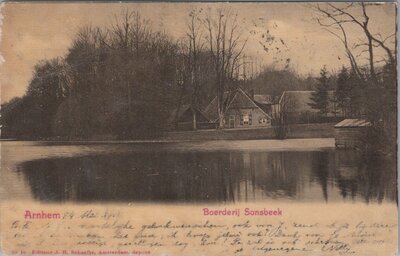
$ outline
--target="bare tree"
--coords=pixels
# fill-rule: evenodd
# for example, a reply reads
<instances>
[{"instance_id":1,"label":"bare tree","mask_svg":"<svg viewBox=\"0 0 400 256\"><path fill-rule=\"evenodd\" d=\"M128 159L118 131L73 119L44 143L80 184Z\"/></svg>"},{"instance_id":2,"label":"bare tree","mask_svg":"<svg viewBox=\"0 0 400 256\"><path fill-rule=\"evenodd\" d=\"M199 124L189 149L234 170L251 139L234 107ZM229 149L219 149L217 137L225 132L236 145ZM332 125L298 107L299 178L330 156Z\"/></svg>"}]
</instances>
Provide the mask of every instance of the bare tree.
<instances>
[{"instance_id":1,"label":"bare tree","mask_svg":"<svg viewBox=\"0 0 400 256\"><path fill-rule=\"evenodd\" d=\"M206 39L208 43L210 52L213 60L216 78L215 84L217 88L217 103L219 122L219 128L224 128L224 113L227 106L224 101L224 93L228 86L228 81L232 80L235 71L239 63L240 57L246 45L247 39L242 40L242 34L240 30L238 19L238 15L229 9L223 9L219 8L213 16L210 9L204 21L205 26L208 34Z\"/></svg>"},{"instance_id":2,"label":"bare tree","mask_svg":"<svg viewBox=\"0 0 400 256\"><path fill-rule=\"evenodd\" d=\"M284 139L286 138L289 131L289 119L290 113L294 111L295 105L296 105L295 100L291 95L286 95L284 92L281 97L279 101L279 109L277 115L276 122L277 122L274 128L276 138L279 139Z\"/></svg>"},{"instance_id":3,"label":"bare tree","mask_svg":"<svg viewBox=\"0 0 400 256\"><path fill-rule=\"evenodd\" d=\"M193 130L197 130L196 123L196 112L195 110L198 106L199 88L200 84L199 80L201 64L200 66L200 55L204 49L203 32L203 28L201 22L201 16L202 9L197 9L193 8L189 13L188 18L186 35L186 39L187 47L184 47L183 49L185 65L187 68L187 73L188 81L191 86L193 90L191 97L190 103L193 114Z\"/></svg>"},{"instance_id":4,"label":"bare tree","mask_svg":"<svg viewBox=\"0 0 400 256\"><path fill-rule=\"evenodd\" d=\"M134 52L137 56L140 54L141 50L149 40L152 34L150 20L146 19L141 16L139 12L127 9L122 10L120 15L115 15L115 23L111 27L109 32L112 36L112 43L114 48L126 49Z\"/></svg>"},{"instance_id":5,"label":"bare tree","mask_svg":"<svg viewBox=\"0 0 400 256\"><path fill-rule=\"evenodd\" d=\"M324 29L338 38L344 45L346 54L349 59L350 64L353 71L360 79L365 80L365 76L361 70L360 65L359 57L366 53L368 54L369 72L372 81L377 82L377 75L375 65L380 62L384 61L385 62L395 69L396 65L396 54L394 45L395 33L389 35L383 36L379 33L375 33L371 31L370 26L371 19L368 13L368 6L373 5L362 2L361 3L321 4L316 4L308 5L315 11L316 15L315 19ZM364 37L359 39L359 42L351 44L349 37L349 32L350 26L358 27L362 30ZM377 59L377 51L382 50L386 53L386 58Z\"/></svg>"},{"instance_id":6,"label":"bare tree","mask_svg":"<svg viewBox=\"0 0 400 256\"><path fill-rule=\"evenodd\" d=\"M141 17L140 12L124 9L119 16L115 16L115 22L109 31L111 44L110 44L115 53L120 55L125 64L122 68L123 72L123 76L125 83L128 110L126 115L128 123L131 123L132 109L132 90L131 77L134 70L131 65L133 61L138 61L138 58L145 52L145 48L147 48L152 35L151 25L149 20Z\"/></svg>"},{"instance_id":7,"label":"bare tree","mask_svg":"<svg viewBox=\"0 0 400 256\"><path fill-rule=\"evenodd\" d=\"M197 105L197 100L199 88L199 73L201 67L199 61L200 56L199 56L204 49L203 32L204 32L201 25L201 19L200 15L202 10L192 9L189 14L189 21L187 27L187 31L186 35L189 41L188 62L189 62L191 83L192 83L194 89L191 101L191 105Z\"/></svg>"}]
</instances>

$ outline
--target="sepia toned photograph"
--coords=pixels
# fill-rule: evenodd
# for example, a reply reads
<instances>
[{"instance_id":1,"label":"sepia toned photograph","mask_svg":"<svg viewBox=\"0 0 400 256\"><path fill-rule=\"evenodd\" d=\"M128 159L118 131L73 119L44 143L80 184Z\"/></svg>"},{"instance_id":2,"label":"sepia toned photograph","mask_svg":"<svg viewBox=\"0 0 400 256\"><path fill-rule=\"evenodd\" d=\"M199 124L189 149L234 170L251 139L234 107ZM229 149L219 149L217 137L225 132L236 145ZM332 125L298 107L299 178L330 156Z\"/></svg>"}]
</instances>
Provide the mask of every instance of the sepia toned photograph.
<instances>
[{"instance_id":1,"label":"sepia toned photograph","mask_svg":"<svg viewBox=\"0 0 400 256\"><path fill-rule=\"evenodd\" d=\"M1 97L0 253L7 255L337 255L398 255L397 132L397 7L395 2L206 2L21 2L4 2L1 7L0 77Z\"/></svg>"}]
</instances>

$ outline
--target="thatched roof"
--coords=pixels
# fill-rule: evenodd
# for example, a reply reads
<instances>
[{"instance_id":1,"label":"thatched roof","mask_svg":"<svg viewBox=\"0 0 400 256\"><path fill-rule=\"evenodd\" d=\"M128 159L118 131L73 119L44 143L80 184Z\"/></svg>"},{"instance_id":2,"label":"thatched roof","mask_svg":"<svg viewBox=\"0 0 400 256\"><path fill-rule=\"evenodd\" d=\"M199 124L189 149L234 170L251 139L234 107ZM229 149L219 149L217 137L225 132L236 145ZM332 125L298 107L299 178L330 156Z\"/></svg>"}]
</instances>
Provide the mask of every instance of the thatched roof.
<instances>
[{"instance_id":1,"label":"thatched roof","mask_svg":"<svg viewBox=\"0 0 400 256\"><path fill-rule=\"evenodd\" d=\"M208 121L209 121L209 119L199 108L192 106L189 104L183 104L179 109L179 111L178 112L178 108L174 109L171 114L169 119L168 120L169 123L172 123L178 121L178 122L182 120L181 119L185 114L188 111L195 111L197 116L199 116L203 118Z\"/></svg>"},{"instance_id":2,"label":"thatched roof","mask_svg":"<svg viewBox=\"0 0 400 256\"><path fill-rule=\"evenodd\" d=\"M214 97L212 101L207 106L204 110L205 115L212 121L214 122L219 119L218 112L218 106L217 97ZM225 92L223 96L223 100L224 104L228 104L232 99L233 98L233 94L228 92Z\"/></svg>"},{"instance_id":3,"label":"thatched roof","mask_svg":"<svg viewBox=\"0 0 400 256\"><path fill-rule=\"evenodd\" d=\"M274 104L274 99L271 95L265 94L255 94L253 98L255 102L260 103L258 104L263 104L267 105Z\"/></svg>"}]
</instances>

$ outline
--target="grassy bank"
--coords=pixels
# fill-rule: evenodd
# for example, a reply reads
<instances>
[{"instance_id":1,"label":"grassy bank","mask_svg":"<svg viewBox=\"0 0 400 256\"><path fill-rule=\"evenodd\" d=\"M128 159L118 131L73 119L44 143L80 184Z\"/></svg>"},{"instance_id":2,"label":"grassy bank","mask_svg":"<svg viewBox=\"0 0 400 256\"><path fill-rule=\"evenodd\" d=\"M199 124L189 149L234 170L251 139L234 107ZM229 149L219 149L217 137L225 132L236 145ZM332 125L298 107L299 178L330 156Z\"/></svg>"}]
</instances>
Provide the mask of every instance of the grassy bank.
<instances>
[{"instance_id":1,"label":"grassy bank","mask_svg":"<svg viewBox=\"0 0 400 256\"><path fill-rule=\"evenodd\" d=\"M43 141L66 142L74 143L79 142L141 142L157 141L161 142L182 141L197 141L220 140L241 140L276 139L275 132L273 127L267 128L234 129L210 130L184 131L175 131L167 132L163 135L159 137L151 139L122 139L115 136L101 134L100 136L95 134L88 138L72 138L62 137L40 138L35 139L29 138L1 139L4 141L8 140ZM287 139L312 138L334 138L334 123L323 123L321 124L302 124L290 125Z\"/></svg>"},{"instance_id":2,"label":"grassy bank","mask_svg":"<svg viewBox=\"0 0 400 256\"><path fill-rule=\"evenodd\" d=\"M276 139L275 135L274 128L245 129L235 129L213 130L184 131L179 131L169 132L165 134L165 139L177 141L182 140L244 140L267 139ZM289 128L289 132L287 138L327 138L334 137L334 123L324 123L322 124L303 124L291 125Z\"/></svg>"}]
</instances>

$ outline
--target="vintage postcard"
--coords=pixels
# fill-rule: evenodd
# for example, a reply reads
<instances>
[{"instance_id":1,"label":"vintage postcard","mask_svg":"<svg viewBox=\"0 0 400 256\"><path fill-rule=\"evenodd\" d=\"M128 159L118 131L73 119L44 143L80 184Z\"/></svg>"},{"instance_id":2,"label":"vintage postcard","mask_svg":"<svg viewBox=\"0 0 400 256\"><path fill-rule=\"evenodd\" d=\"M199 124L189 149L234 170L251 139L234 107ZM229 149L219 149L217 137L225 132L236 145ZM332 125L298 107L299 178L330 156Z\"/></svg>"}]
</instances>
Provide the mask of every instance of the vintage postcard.
<instances>
[{"instance_id":1,"label":"vintage postcard","mask_svg":"<svg viewBox=\"0 0 400 256\"><path fill-rule=\"evenodd\" d=\"M189 256L212 255L375 256L398 255L397 138L397 5L393 2L67 2L19 2L4 2L1 6L1 106L0 255L120 255Z\"/></svg>"}]
</instances>

